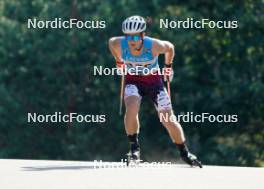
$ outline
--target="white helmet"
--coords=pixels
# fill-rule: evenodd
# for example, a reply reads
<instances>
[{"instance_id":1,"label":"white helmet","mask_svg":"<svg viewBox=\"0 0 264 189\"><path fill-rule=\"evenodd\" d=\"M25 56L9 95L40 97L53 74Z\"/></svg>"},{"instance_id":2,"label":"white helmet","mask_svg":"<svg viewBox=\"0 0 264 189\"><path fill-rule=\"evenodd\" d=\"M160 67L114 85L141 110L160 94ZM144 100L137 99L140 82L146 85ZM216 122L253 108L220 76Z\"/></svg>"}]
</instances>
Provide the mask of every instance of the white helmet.
<instances>
[{"instance_id":1,"label":"white helmet","mask_svg":"<svg viewBox=\"0 0 264 189\"><path fill-rule=\"evenodd\" d=\"M143 17L139 16L135 15L137 16L133 16L129 17L123 21L122 25L122 29L123 33L127 34L131 34L138 33L142 32L146 30L146 23Z\"/></svg>"}]
</instances>

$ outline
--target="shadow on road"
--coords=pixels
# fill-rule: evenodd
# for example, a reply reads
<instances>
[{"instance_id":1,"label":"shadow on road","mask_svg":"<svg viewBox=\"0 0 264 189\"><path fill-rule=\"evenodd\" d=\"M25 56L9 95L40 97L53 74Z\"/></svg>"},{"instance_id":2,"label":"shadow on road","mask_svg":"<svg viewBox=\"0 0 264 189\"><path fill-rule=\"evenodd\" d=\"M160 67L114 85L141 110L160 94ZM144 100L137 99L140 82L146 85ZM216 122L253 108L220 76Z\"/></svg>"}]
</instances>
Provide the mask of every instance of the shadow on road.
<instances>
[{"instance_id":1,"label":"shadow on road","mask_svg":"<svg viewBox=\"0 0 264 189\"><path fill-rule=\"evenodd\" d=\"M97 169L100 167L92 166L47 166L43 167L39 166L40 167L36 166L33 166L35 167L22 167L23 171L44 171L59 170L73 170L88 169Z\"/></svg>"},{"instance_id":2,"label":"shadow on road","mask_svg":"<svg viewBox=\"0 0 264 189\"><path fill-rule=\"evenodd\" d=\"M162 164L151 164L151 162L146 162L138 164L131 165L130 164L128 168L125 163L115 162L98 162L93 164L87 165L49 165L43 166L45 165L33 166L27 166L21 167L22 169L22 171L45 171L64 170L86 170L105 169L113 169L111 168L120 169L139 168L139 169L143 168L144 169L162 169L181 168L191 168L190 166L183 164L168 164L170 165Z\"/></svg>"}]
</instances>

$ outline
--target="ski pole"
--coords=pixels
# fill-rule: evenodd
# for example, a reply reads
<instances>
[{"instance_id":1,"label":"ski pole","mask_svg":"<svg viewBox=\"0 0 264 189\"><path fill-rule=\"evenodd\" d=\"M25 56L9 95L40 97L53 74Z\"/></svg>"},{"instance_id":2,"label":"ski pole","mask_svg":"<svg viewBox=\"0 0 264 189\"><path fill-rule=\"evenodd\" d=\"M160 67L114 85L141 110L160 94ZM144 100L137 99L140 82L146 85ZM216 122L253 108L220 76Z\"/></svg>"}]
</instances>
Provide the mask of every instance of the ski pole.
<instances>
[{"instance_id":1,"label":"ski pole","mask_svg":"<svg viewBox=\"0 0 264 189\"><path fill-rule=\"evenodd\" d=\"M124 94L124 88L125 78L125 74L122 74L121 79L120 93L120 97L119 112L120 117L122 114L122 109Z\"/></svg>"},{"instance_id":2,"label":"ski pole","mask_svg":"<svg viewBox=\"0 0 264 189\"><path fill-rule=\"evenodd\" d=\"M171 100L171 95L170 82L169 75L167 78L167 89L170 100Z\"/></svg>"}]
</instances>

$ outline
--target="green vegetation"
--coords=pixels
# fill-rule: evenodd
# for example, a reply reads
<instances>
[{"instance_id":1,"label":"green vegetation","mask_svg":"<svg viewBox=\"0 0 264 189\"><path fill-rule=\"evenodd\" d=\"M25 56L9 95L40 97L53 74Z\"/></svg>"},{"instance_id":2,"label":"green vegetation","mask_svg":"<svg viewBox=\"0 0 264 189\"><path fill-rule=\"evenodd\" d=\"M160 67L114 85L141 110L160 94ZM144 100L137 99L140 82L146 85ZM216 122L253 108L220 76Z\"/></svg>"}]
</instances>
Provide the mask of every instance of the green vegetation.
<instances>
[{"instance_id":1,"label":"green vegetation","mask_svg":"<svg viewBox=\"0 0 264 189\"><path fill-rule=\"evenodd\" d=\"M105 67L114 67L115 63L108 49L107 40L113 36L121 35L121 23L128 16L136 14L153 19L146 34L154 37L171 41L176 47L175 76L172 86L173 105L176 113L185 112L221 114L238 114L239 123L183 123L190 147L205 164L219 165L264 166L264 98L263 25L264 21L263 12L264 4L262 0L245 0L238 3L226 0L219 1L215 0L189 1L172 0L134 1L123 0L119 1L79 0L0 0L0 158L62 159L89 160L99 159L106 160L120 160L128 148L122 118L118 116L119 90L119 78L115 76L92 76L93 65L101 65ZM171 143L168 135L158 120L154 107L149 101L144 101L141 110L141 132L140 136L143 158L150 161L174 160L178 159L177 150ZM107 122L102 124L76 123L67 124L59 123L27 124L27 112L51 114L57 111L63 113L76 112L83 114L106 114ZM51 20L57 17L64 19L75 18L82 20L106 20L106 28L97 30L79 29L27 29L27 18ZM239 27L235 29L159 29L159 18L184 20L188 17L196 19L208 18L214 20L237 20Z\"/></svg>"}]
</instances>

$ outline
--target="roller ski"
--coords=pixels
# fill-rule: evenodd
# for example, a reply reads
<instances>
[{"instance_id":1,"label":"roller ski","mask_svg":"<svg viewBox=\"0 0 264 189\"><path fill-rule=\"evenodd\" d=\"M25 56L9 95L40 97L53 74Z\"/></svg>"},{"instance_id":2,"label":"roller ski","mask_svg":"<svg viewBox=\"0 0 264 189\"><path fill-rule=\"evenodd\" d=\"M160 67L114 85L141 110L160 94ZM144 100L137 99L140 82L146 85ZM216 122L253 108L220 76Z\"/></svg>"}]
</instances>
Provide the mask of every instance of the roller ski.
<instances>
[{"instance_id":1,"label":"roller ski","mask_svg":"<svg viewBox=\"0 0 264 189\"><path fill-rule=\"evenodd\" d=\"M180 153L181 158L184 162L188 164L192 167L198 167L202 168L202 164L197 158L194 154L190 153L185 143L181 143L183 144L176 144Z\"/></svg>"},{"instance_id":2,"label":"roller ski","mask_svg":"<svg viewBox=\"0 0 264 189\"><path fill-rule=\"evenodd\" d=\"M126 154L126 158L127 162L126 160L126 165L128 166L132 164L134 165L138 165L140 162L140 150L138 149L136 150L131 150Z\"/></svg>"},{"instance_id":3,"label":"roller ski","mask_svg":"<svg viewBox=\"0 0 264 189\"><path fill-rule=\"evenodd\" d=\"M197 157L189 152L185 153L181 153L181 159L188 164L193 167L197 167L197 166L201 168L202 168L202 164L201 163L197 158Z\"/></svg>"}]
</instances>

